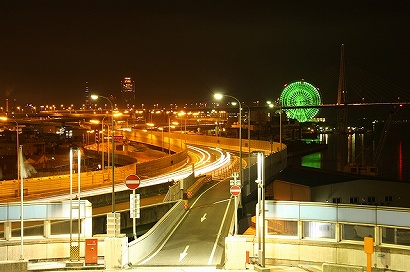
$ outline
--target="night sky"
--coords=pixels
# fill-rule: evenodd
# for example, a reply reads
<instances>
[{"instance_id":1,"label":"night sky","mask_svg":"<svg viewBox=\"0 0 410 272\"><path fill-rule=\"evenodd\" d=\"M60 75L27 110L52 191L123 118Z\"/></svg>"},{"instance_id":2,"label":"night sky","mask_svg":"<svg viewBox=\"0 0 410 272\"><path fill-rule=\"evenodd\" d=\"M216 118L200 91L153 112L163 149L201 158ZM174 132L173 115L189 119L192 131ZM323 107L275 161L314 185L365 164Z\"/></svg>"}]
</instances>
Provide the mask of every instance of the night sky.
<instances>
[{"instance_id":1,"label":"night sky","mask_svg":"<svg viewBox=\"0 0 410 272\"><path fill-rule=\"evenodd\" d=\"M403 97L410 93L408 79L410 72L410 2L406 0L361 1L306 1L224 1L202 0L178 1L133 0L63 1L34 1L2 0L0 6L0 106L4 106L4 98L17 99L18 104L34 103L38 105L53 104L84 104L84 86L87 81L91 92L107 96L119 95L121 79L126 76L132 77L136 84L138 108L143 102L148 107L158 102L162 107L174 103L213 102L212 93L216 90L221 90L245 102L273 100L279 96L284 84L303 78L319 88L325 103L336 103L336 96L341 43L345 45L346 70L360 71L358 78L391 84L397 92L384 89L385 93Z\"/></svg>"}]
</instances>

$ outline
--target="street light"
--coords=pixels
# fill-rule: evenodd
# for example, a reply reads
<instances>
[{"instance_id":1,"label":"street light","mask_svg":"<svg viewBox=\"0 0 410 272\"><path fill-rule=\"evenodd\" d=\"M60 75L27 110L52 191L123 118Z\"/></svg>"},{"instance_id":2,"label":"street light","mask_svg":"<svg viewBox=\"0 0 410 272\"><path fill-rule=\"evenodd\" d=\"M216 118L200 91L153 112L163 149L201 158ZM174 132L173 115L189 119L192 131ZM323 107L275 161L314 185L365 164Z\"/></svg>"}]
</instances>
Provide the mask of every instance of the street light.
<instances>
[{"instance_id":1,"label":"street light","mask_svg":"<svg viewBox=\"0 0 410 272\"><path fill-rule=\"evenodd\" d=\"M248 109L247 120L248 140L248 184L250 184L250 156L251 152L250 141L251 137L250 136L250 125L251 111L249 106L244 103L243 103L247 108ZM249 188L250 190L250 187Z\"/></svg>"},{"instance_id":2,"label":"street light","mask_svg":"<svg viewBox=\"0 0 410 272\"><path fill-rule=\"evenodd\" d=\"M280 150L282 150L282 107L279 103L279 136ZM270 101L267 101L267 103L270 108L274 108L274 104Z\"/></svg>"},{"instance_id":3,"label":"street light","mask_svg":"<svg viewBox=\"0 0 410 272\"><path fill-rule=\"evenodd\" d=\"M177 114L181 119L180 130L180 139L181 149L182 147L182 133L183 121L183 117L185 117L185 128L184 132L185 144L186 142L186 113L183 111L182 111Z\"/></svg>"},{"instance_id":4,"label":"street light","mask_svg":"<svg viewBox=\"0 0 410 272\"><path fill-rule=\"evenodd\" d=\"M104 176L105 165L104 160L105 156L104 151L104 119L109 115L105 115L102 119L101 124L101 143L102 143L101 147L102 153L102 166L103 174ZM109 158L108 151L109 153L108 143L107 144L107 167L109 164ZM107 124L107 135L109 135L109 127Z\"/></svg>"},{"instance_id":5,"label":"street light","mask_svg":"<svg viewBox=\"0 0 410 272\"><path fill-rule=\"evenodd\" d=\"M147 125L150 129L149 128L150 132L150 142L152 146L152 128L156 125L153 123L146 123L146 127Z\"/></svg>"},{"instance_id":6,"label":"street light","mask_svg":"<svg viewBox=\"0 0 410 272\"><path fill-rule=\"evenodd\" d=\"M242 182L242 135L241 137L242 121L241 111L242 109L241 102L235 97L228 95L217 93L215 93L214 96L215 99L220 100L225 96L233 99L238 103L239 107L239 153L240 163L239 161L240 167L239 165L240 171L240 178L239 178Z\"/></svg>"},{"instance_id":7,"label":"street light","mask_svg":"<svg viewBox=\"0 0 410 272\"><path fill-rule=\"evenodd\" d=\"M98 136L99 140L97 143L97 154L98 156L99 148L99 144L101 141L101 148L102 158L101 169L103 170L105 169L104 164L104 119L108 116L106 115L102 118L101 123L101 131L99 131L97 130L100 135ZM99 120L91 119L89 123L97 125L101 122ZM104 176L104 171L103 174ZM108 157L109 159L109 156ZM109 161L108 162L109 164Z\"/></svg>"},{"instance_id":8,"label":"street light","mask_svg":"<svg viewBox=\"0 0 410 272\"><path fill-rule=\"evenodd\" d=\"M171 152L170 149L170 133L171 125L170 121L171 115L170 117L171 112L169 112L167 113L168 121L167 119L168 123L168 152L169 156Z\"/></svg>"},{"instance_id":9,"label":"street light","mask_svg":"<svg viewBox=\"0 0 410 272\"><path fill-rule=\"evenodd\" d=\"M239 106L239 167L240 169L239 174L239 178L241 184L243 182L242 167L242 135L241 137L242 120L241 111L242 109L240 101L236 98L232 96L228 95L218 94L220 93L215 93L214 96L215 99L220 100L224 97L223 96L235 99ZM234 234L237 235L238 233L238 229L237 210L237 196L235 196L235 230Z\"/></svg>"},{"instance_id":10,"label":"street light","mask_svg":"<svg viewBox=\"0 0 410 272\"><path fill-rule=\"evenodd\" d=\"M111 128L112 136L111 134L112 146L111 160L112 168L112 213L115 213L115 184L114 177L115 179L115 174L114 165L115 167L114 158L114 147L115 149L114 140L114 110L112 101L108 98L104 96L96 95L91 95L91 97L93 100L97 100L98 98L102 98L108 100L110 104L111 108L111 118L112 116L111 125L112 130Z\"/></svg>"},{"instance_id":11,"label":"street light","mask_svg":"<svg viewBox=\"0 0 410 272\"><path fill-rule=\"evenodd\" d=\"M160 127L157 129L161 131L162 138L161 136L162 139L161 142L162 149L162 152L164 152L164 127Z\"/></svg>"},{"instance_id":12,"label":"street light","mask_svg":"<svg viewBox=\"0 0 410 272\"><path fill-rule=\"evenodd\" d=\"M22 172L22 146L20 149L19 140L19 126L18 122L14 119L12 119L16 124L16 143L17 169L17 180L20 180L20 211L21 243L21 251L20 260L24 260L24 248L23 241L24 231L23 233L24 227L24 217L23 213L24 193L23 194L24 188ZM10 119L1 115L0 120L3 121L7 121ZM20 159L20 154L21 156L21 162Z\"/></svg>"},{"instance_id":13,"label":"street light","mask_svg":"<svg viewBox=\"0 0 410 272\"><path fill-rule=\"evenodd\" d=\"M17 121L13 119L10 120L14 121L16 124L16 146L17 164L17 180L19 180L20 173L18 172L20 171L19 164L19 126ZM10 119L8 118L4 116L0 116L0 120L3 121L9 121Z\"/></svg>"}]
</instances>

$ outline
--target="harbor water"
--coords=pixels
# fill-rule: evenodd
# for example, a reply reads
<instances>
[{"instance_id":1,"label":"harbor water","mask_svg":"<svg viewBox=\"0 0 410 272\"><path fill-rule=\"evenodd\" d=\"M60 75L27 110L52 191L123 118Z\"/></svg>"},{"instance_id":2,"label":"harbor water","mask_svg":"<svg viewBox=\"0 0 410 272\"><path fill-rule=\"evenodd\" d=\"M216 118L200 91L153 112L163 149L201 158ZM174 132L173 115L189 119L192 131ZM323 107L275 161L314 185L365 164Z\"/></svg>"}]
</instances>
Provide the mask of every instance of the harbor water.
<instances>
[{"instance_id":1,"label":"harbor water","mask_svg":"<svg viewBox=\"0 0 410 272\"><path fill-rule=\"evenodd\" d=\"M376 177L383 179L410 182L410 124L392 124L383 139L383 133L380 132L380 128L365 132L348 134L320 134L318 140L327 144L327 148L321 151L310 154L302 157L299 162L301 166L317 168L325 170L336 171L349 172L349 166L373 167L376 171Z\"/></svg>"}]
</instances>

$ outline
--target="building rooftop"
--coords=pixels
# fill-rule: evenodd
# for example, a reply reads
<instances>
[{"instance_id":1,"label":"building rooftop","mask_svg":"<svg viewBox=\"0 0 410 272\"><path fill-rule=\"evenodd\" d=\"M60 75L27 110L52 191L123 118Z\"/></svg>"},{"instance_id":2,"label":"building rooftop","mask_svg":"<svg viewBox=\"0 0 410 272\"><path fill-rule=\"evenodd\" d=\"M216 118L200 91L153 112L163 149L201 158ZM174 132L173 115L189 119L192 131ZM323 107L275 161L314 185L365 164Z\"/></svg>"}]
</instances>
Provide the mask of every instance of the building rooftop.
<instances>
[{"instance_id":1,"label":"building rooftop","mask_svg":"<svg viewBox=\"0 0 410 272\"><path fill-rule=\"evenodd\" d=\"M350 174L342 172L334 171L329 171L318 169L306 167L292 167L288 166L278 175L277 179L298 184L305 185L311 187L331 184L350 181L365 179L378 180L376 177L355 175Z\"/></svg>"}]
</instances>

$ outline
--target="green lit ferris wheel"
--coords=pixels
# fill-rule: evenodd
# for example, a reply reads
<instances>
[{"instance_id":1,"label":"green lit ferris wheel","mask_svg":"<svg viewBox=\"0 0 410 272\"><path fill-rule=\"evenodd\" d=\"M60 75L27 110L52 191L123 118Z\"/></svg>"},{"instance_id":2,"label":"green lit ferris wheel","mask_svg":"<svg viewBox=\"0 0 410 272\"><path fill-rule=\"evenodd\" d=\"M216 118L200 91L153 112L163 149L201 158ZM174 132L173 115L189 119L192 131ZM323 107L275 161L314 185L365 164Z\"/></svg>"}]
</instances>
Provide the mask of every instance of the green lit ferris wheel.
<instances>
[{"instance_id":1,"label":"green lit ferris wheel","mask_svg":"<svg viewBox=\"0 0 410 272\"><path fill-rule=\"evenodd\" d=\"M285 107L310 106L317 106L321 104L321 97L319 92L317 88L311 84L307 82L303 81L296 81L285 86L280 96L280 103L289 118L298 120L300 122L305 122L311 120L320 110L316 107L308 108L310 107L294 108L287 108Z\"/></svg>"}]
</instances>

